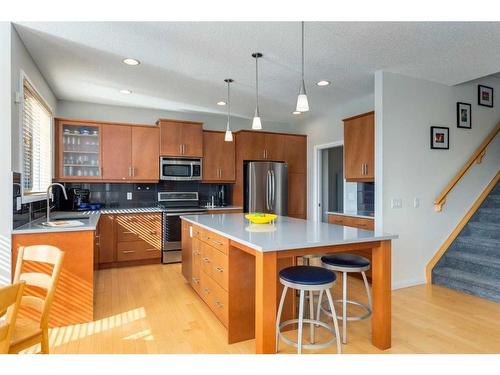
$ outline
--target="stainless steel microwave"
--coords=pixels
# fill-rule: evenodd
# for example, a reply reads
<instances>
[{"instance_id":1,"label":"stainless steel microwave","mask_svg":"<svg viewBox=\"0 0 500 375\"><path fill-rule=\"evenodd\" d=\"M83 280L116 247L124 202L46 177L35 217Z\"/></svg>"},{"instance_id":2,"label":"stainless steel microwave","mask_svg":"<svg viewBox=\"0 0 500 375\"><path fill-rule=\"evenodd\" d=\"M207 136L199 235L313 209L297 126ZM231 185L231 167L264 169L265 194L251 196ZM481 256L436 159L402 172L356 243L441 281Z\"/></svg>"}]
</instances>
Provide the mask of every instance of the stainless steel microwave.
<instances>
[{"instance_id":1,"label":"stainless steel microwave","mask_svg":"<svg viewBox=\"0 0 500 375\"><path fill-rule=\"evenodd\" d=\"M190 181L202 180L202 158L184 158L164 157L160 157L160 179L163 180Z\"/></svg>"}]
</instances>

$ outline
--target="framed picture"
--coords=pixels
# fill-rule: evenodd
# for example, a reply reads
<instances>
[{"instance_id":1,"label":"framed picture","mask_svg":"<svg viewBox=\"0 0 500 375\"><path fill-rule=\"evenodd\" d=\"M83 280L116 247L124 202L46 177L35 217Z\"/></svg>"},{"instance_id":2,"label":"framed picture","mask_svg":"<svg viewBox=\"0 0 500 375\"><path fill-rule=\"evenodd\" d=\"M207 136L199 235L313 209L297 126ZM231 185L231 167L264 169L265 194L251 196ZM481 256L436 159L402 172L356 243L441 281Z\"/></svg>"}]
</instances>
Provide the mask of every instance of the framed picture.
<instances>
[{"instance_id":1,"label":"framed picture","mask_svg":"<svg viewBox=\"0 0 500 375\"><path fill-rule=\"evenodd\" d=\"M457 102L457 127L460 128L466 128L470 129L471 127L471 104L467 103L465 103Z\"/></svg>"},{"instance_id":2,"label":"framed picture","mask_svg":"<svg viewBox=\"0 0 500 375\"><path fill-rule=\"evenodd\" d=\"M491 87L486 86L482 85L478 85L478 105L484 106L492 108L494 104L493 100L494 98L494 89Z\"/></svg>"},{"instance_id":3,"label":"framed picture","mask_svg":"<svg viewBox=\"0 0 500 375\"><path fill-rule=\"evenodd\" d=\"M431 149L445 149L445 150L449 149L449 128L447 127L443 127L431 126L430 133Z\"/></svg>"}]
</instances>

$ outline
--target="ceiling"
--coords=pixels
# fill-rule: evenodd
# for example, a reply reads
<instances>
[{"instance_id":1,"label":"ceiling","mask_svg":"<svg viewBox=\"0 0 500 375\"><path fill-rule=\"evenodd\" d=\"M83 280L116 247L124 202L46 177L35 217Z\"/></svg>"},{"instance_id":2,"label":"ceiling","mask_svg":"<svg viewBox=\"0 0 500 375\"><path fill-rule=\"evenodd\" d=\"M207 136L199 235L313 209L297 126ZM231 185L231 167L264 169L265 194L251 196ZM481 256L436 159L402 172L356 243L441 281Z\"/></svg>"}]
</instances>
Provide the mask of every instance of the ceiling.
<instances>
[{"instance_id":1,"label":"ceiling","mask_svg":"<svg viewBox=\"0 0 500 375\"><path fill-rule=\"evenodd\" d=\"M300 78L300 22L39 22L14 24L18 33L58 99L182 111L225 113L226 108L217 106L216 102L226 97L225 78L233 78L231 112L241 117L252 118L255 106L255 65L251 52L262 52L264 56L259 62L261 116L266 120L289 122L297 120L291 113L294 109ZM334 105L373 92L374 71L383 70L452 85L500 72L500 23L476 22L306 22L305 27L306 81L311 111L303 116L323 115ZM125 56L141 60L140 66L131 67L120 62ZM314 84L320 80L331 80L332 86L319 87ZM133 95L120 94L119 89L132 89Z\"/></svg>"}]
</instances>

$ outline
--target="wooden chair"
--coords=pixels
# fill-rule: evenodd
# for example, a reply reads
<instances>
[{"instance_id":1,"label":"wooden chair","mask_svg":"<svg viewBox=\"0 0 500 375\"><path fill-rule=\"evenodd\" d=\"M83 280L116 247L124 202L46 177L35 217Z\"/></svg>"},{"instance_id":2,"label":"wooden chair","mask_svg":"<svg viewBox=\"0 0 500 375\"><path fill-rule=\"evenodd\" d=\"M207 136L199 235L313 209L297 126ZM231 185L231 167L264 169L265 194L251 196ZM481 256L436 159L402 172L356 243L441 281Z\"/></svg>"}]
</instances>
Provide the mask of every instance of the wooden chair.
<instances>
[{"instance_id":1,"label":"wooden chair","mask_svg":"<svg viewBox=\"0 0 500 375\"><path fill-rule=\"evenodd\" d=\"M45 298L31 295L23 295L21 302L21 308L27 307L40 313L40 317L39 321L27 318L21 317L17 319L10 346L9 353L17 353L36 344L41 343L41 352L45 354L49 354L49 343L48 326L49 314L61 269L64 256L64 252L56 247L47 245L33 245L35 246L21 247L19 248L14 278L14 282L25 281L27 287L36 287L46 290ZM50 275L46 273L36 272L27 272L23 273L23 264L27 261L31 262L46 263L52 265L52 271Z\"/></svg>"},{"instance_id":2,"label":"wooden chair","mask_svg":"<svg viewBox=\"0 0 500 375\"><path fill-rule=\"evenodd\" d=\"M24 282L20 282L0 288L0 354L5 354L9 353L9 349L14 328L25 284Z\"/></svg>"}]
</instances>

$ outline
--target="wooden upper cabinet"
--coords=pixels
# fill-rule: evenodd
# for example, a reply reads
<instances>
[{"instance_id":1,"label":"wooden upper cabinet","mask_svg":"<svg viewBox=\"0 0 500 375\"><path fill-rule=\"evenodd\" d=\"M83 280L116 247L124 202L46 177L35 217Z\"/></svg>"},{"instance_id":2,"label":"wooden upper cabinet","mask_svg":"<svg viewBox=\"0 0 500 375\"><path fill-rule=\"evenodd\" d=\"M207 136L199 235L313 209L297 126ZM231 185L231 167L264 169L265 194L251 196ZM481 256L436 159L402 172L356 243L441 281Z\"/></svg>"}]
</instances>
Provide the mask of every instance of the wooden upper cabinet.
<instances>
[{"instance_id":1,"label":"wooden upper cabinet","mask_svg":"<svg viewBox=\"0 0 500 375\"><path fill-rule=\"evenodd\" d=\"M265 152L265 159L273 161L282 161L285 159L285 155L284 151L285 147L285 140L287 136L282 134L277 134L265 133L265 147L264 145Z\"/></svg>"},{"instance_id":2,"label":"wooden upper cabinet","mask_svg":"<svg viewBox=\"0 0 500 375\"><path fill-rule=\"evenodd\" d=\"M102 126L102 172L103 180L128 180L132 178L132 161L131 155L132 133L131 126L107 125L109 126Z\"/></svg>"},{"instance_id":3,"label":"wooden upper cabinet","mask_svg":"<svg viewBox=\"0 0 500 375\"><path fill-rule=\"evenodd\" d=\"M195 157L203 157L203 138L202 123L167 120L161 120L158 121L160 129L160 153L162 156Z\"/></svg>"},{"instance_id":4,"label":"wooden upper cabinet","mask_svg":"<svg viewBox=\"0 0 500 375\"><path fill-rule=\"evenodd\" d=\"M203 131L203 181L207 182L216 181L220 181L231 182L235 180L235 142L225 142L224 137L225 133L217 131Z\"/></svg>"},{"instance_id":5,"label":"wooden upper cabinet","mask_svg":"<svg viewBox=\"0 0 500 375\"><path fill-rule=\"evenodd\" d=\"M236 139L239 154L241 155L243 160L265 160L265 134L260 132L252 131L241 131L237 133Z\"/></svg>"},{"instance_id":6,"label":"wooden upper cabinet","mask_svg":"<svg viewBox=\"0 0 500 375\"><path fill-rule=\"evenodd\" d=\"M132 180L146 180L159 181L159 148L160 144L159 140L160 130L156 127L136 127L132 126Z\"/></svg>"},{"instance_id":7,"label":"wooden upper cabinet","mask_svg":"<svg viewBox=\"0 0 500 375\"><path fill-rule=\"evenodd\" d=\"M307 137L303 136L295 135L286 135L284 139L284 148L285 160L288 164L289 173L298 173L307 174Z\"/></svg>"},{"instance_id":8,"label":"wooden upper cabinet","mask_svg":"<svg viewBox=\"0 0 500 375\"><path fill-rule=\"evenodd\" d=\"M374 182L374 112L369 112L364 114L352 117L344 120L344 171L346 180L350 182Z\"/></svg>"}]
</instances>

